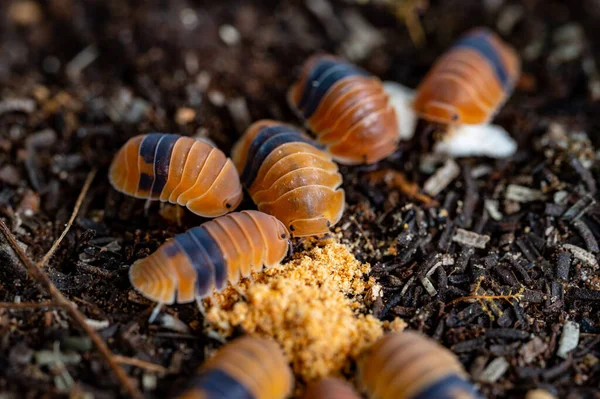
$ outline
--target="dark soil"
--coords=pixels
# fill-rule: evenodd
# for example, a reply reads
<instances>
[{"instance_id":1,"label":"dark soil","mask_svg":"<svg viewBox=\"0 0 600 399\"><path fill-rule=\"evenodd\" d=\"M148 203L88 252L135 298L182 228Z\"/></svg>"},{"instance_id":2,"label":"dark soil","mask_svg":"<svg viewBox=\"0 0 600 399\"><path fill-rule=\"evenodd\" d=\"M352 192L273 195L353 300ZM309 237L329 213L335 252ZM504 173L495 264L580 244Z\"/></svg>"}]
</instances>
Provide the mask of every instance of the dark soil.
<instances>
[{"instance_id":1,"label":"dark soil","mask_svg":"<svg viewBox=\"0 0 600 399\"><path fill-rule=\"evenodd\" d=\"M206 136L227 152L251 120L273 118L297 123L284 97L304 58L319 50L343 55L383 78L415 87L434 61L461 33L473 26L489 25L520 51L525 71L516 91L495 119L519 141L519 152L509 160L459 159L461 175L435 198L439 206L422 205L395 188L373 182L371 172L386 168L396 169L421 186L429 176L419 164L422 155L408 143L382 164L366 167L343 167L348 207L340 224L357 257L371 263L385 295L372 309L379 318L403 317L410 327L434 336L457 354L487 397L522 397L530 388L543 387L563 398L598 397L600 378L600 279L597 266L600 211L596 184L599 172L596 152L600 122L598 58L600 3L593 1L434 1L419 8L427 42L415 47L403 23L382 3L360 5L334 1L195 1L47 0L37 5L38 19L15 6L16 0L0 3L0 214L32 259L41 259L64 228L89 170L100 169L73 226L45 270L55 284L89 319L108 322L100 332L114 353L165 366L165 376L134 366L124 366L148 397L164 397L202 362L206 349L220 344L205 335L195 306L176 306L165 310L177 320L165 326L147 324L151 304L132 291L127 278L128 265L156 249L167 238L203 221L186 211L181 226L156 202L145 213L144 202L115 193L107 182L107 167L115 151L132 135L154 131ZM89 341L61 310L17 310L0 307L0 397L67 397L66 388L93 393L98 398L119 396L119 385ZM48 301L26 274L4 240L0 240L0 303ZM556 356L566 320L575 321L580 329L579 345L564 358ZM452 240L459 228L491 237L484 249L471 249ZM516 202L505 198L510 183L544 193L534 201ZM378 42L371 47L356 18L370 25ZM422 282L428 278L437 292L431 297ZM499 216L483 203L497 200ZM49 364L40 364L40 357L54 351ZM494 377L490 371L501 364L509 366ZM573 249L572 245L588 252L576 257ZM333 7L330 13L320 11L325 4Z\"/></svg>"}]
</instances>

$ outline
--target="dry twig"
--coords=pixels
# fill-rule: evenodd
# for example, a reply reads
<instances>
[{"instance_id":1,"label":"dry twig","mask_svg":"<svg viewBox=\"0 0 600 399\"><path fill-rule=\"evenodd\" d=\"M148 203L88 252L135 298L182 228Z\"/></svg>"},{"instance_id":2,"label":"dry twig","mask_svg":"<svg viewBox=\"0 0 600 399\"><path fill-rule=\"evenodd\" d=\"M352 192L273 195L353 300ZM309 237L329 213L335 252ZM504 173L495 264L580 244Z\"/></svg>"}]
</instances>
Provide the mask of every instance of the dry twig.
<instances>
[{"instance_id":1,"label":"dry twig","mask_svg":"<svg viewBox=\"0 0 600 399\"><path fill-rule=\"evenodd\" d=\"M75 204L73 211L69 220L59 238L55 241L50 249L42 259L38 262L37 267L39 268L43 268L47 262L52 256L68 232L72 225L78 213L84 199L95 176L98 169L93 168L88 174L85 182Z\"/></svg>"},{"instance_id":2,"label":"dry twig","mask_svg":"<svg viewBox=\"0 0 600 399\"><path fill-rule=\"evenodd\" d=\"M0 309L15 310L37 309L44 308L56 308L62 306L52 301L46 301L44 302L25 302L21 303L15 302L0 302Z\"/></svg>"},{"instance_id":3,"label":"dry twig","mask_svg":"<svg viewBox=\"0 0 600 399\"><path fill-rule=\"evenodd\" d=\"M125 364L134 366L148 371L155 372L161 374L166 374L168 370L164 367L160 365L139 359L118 355L113 355L114 359L121 364Z\"/></svg>"}]
</instances>

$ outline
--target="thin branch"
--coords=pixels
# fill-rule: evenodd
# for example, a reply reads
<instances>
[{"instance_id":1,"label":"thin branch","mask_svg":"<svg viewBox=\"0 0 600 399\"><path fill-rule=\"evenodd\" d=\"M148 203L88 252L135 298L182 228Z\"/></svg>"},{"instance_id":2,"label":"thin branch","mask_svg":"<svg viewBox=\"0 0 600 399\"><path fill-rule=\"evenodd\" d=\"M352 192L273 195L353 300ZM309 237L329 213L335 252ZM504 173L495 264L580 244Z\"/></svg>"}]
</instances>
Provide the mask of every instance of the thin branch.
<instances>
[{"instance_id":1,"label":"thin branch","mask_svg":"<svg viewBox=\"0 0 600 399\"><path fill-rule=\"evenodd\" d=\"M58 308L62 306L52 301L45 301L43 302L25 302L21 303L11 302L0 302L0 309L15 310L37 309L44 308Z\"/></svg>"},{"instance_id":2,"label":"thin branch","mask_svg":"<svg viewBox=\"0 0 600 399\"><path fill-rule=\"evenodd\" d=\"M155 372L161 374L166 374L168 370L164 367L160 365L139 359L118 355L113 355L116 361L120 363L134 366L149 371Z\"/></svg>"},{"instance_id":3,"label":"thin branch","mask_svg":"<svg viewBox=\"0 0 600 399\"><path fill-rule=\"evenodd\" d=\"M0 218L0 230L15 253L32 278L49 294L57 306L63 307L69 315L89 337L94 344L113 372L120 383L126 390L133 399L141 399L143 396L114 358L110 350L102 339L94 329L87 324L84 316L80 313L75 304L68 300L56 287L49 278L25 253L19 246L15 238L4 221Z\"/></svg>"},{"instance_id":4,"label":"thin branch","mask_svg":"<svg viewBox=\"0 0 600 399\"><path fill-rule=\"evenodd\" d=\"M69 220L59 238L55 241L50 249L46 254L37 264L38 268L43 268L47 262L52 256L57 249L64 238L70 229L77 215L85 197L97 172L97 168L93 168L88 174L80 193L78 197L71 215Z\"/></svg>"}]
</instances>

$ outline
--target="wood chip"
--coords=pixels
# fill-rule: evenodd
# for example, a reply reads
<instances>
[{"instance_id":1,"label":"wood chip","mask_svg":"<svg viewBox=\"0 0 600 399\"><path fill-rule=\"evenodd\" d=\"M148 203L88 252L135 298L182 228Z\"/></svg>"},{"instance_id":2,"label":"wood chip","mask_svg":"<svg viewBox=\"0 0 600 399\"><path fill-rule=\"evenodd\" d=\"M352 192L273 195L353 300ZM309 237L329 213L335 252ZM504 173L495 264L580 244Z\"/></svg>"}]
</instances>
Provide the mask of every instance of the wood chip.
<instances>
[{"instance_id":1,"label":"wood chip","mask_svg":"<svg viewBox=\"0 0 600 399\"><path fill-rule=\"evenodd\" d=\"M573 321L567 321L563 327L561 338L560 337L559 347L557 351L557 356L566 359L569 353L576 348L579 342L579 338L580 332L579 324Z\"/></svg>"},{"instance_id":2,"label":"wood chip","mask_svg":"<svg viewBox=\"0 0 600 399\"><path fill-rule=\"evenodd\" d=\"M510 184L507 188L505 195L506 199L517 202L522 203L544 200L545 196L540 190L532 189L528 187L512 184Z\"/></svg>"},{"instance_id":3,"label":"wood chip","mask_svg":"<svg viewBox=\"0 0 600 399\"><path fill-rule=\"evenodd\" d=\"M428 195L434 197L442 191L455 179L459 176L460 172L460 168L456 162L452 159L448 159L443 166L436 171L425 183L423 187L423 191Z\"/></svg>"},{"instance_id":4,"label":"wood chip","mask_svg":"<svg viewBox=\"0 0 600 399\"><path fill-rule=\"evenodd\" d=\"M490 237L486 235L481 235L477 233L470 231L464 229L458 228L455 234L452 239L453 241L466 246L483 249L485 248L487 243L490 239Z\"/></svg>"}]
</instances>

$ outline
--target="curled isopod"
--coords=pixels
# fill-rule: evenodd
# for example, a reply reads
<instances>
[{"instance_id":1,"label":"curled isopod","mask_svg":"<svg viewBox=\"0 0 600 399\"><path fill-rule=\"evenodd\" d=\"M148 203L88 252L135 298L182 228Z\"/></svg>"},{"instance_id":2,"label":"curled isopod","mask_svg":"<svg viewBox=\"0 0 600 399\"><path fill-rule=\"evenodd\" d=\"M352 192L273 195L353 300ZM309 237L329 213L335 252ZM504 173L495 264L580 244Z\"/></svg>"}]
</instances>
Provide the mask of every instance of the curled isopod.
<instances>
[{"instance_id":1,"label":"curled isopod","mask_svg":"<svg viewBox=\"0 0 600 399\"><path fill-rule=\"evenodd\" d=\"M305 393L302 399L360 399L360 396L348 382L335 378L325 378L309 384Z\"/></svg>"},{"instance_id":2,"label":"curled isopod","mask_svg":"<svg viewBox=\"0 0 600 399\"><path fill-rule=\"evenodd\" d=\"M177 399L285 399L291 394L294 384L293 374L281 349L274 341L262 338L250 337L241 337L225 345L199 369L198 373L188 381Z\"/></svg>"},{"instance_id":3,"label":"curled isopod","mask_svg":"<svg viewBox=\"0 0 600 399\"><path fill-rule=\"evenodd\" d=\"M330 227L337 223L342 216L345 204L344 191L340 188L342 177L329 154L321 150L315 142L303 133L292 126L269 120L264 120L253 123L232 150L232 158L241 175L242 182L260 211L273 215L283 222L293 236L306 236L322 234L328 232Z\"/></svg>"},{"instance_id":4,"label":"curled isopod","mask_svg":"<svg viewBox=\"0 0 600 399\"><path fill-rule=\"evenodd\" d=\"M359 367L359 379L371 399L482 399L471 383L466 380L466 374L456 356L451 352L426 336L413 332L387 333L376 342L364 358Z\"/></svg>"},{"instance_id":5,"label":"curled isopod","mask_svg":"<svg viewBox=\"0 0 600 399\"><path fill-rule=\"evenodd\" d=\"M438 60L418 87L412 107L420 117L428 121L444 124L482 124L488 122L511 94L520 74L520 60L515 50L503 41L493 32L484 28L476 28L464 35Z\"/></svg>"},{"instance_id":6,"label":"curled isopod","mask_svg":"<svg viewBox=\"0 0 600 399\"><path fill-rule=\"evenodd\" d=\"M241 277L247 277L252 273L279 264L286 255L290 247L287 230L283 224L274 217L257 211L242 211L228 214L204 223L176 236L159 247L153 254L134 263L129 270L130 281L134 288L146 297L160 304L188 303L200 298L211 296L215 290L220 291L229 283L237 284Z\"/></svg>"},{"instance_id":7,"label":"curled isopod","mask_svg":"<svg viewBox=\"0 0 600 399\"><path fill-rule=\"evenodd\" d=\"M336 161L345 164L371 164L383 159L395 151L399 137L397 116L379 79L354 65L329 55L316 55L305 61L299 80L289 89L288 100L291 105L306 122L307 126L315 133L319 142L325 145Z\"/></svg>"},{"instance_id":8,"label":"curled isopod","mask_svg":"<svg viewBox=\"0 0 600 399\"><path fill-rule=\"evenodd\" d=\"M113 187L122 193L140 198L157 200L185 206L193 213L206 217L217 217L234 210L242 200L243 194L238 174L231 160L225 156L223 152L204 141L194 139L173 134L152 133L133 137L122 147L113 160L109 172L109 179Z\"/></svg>"}]
</instances>

